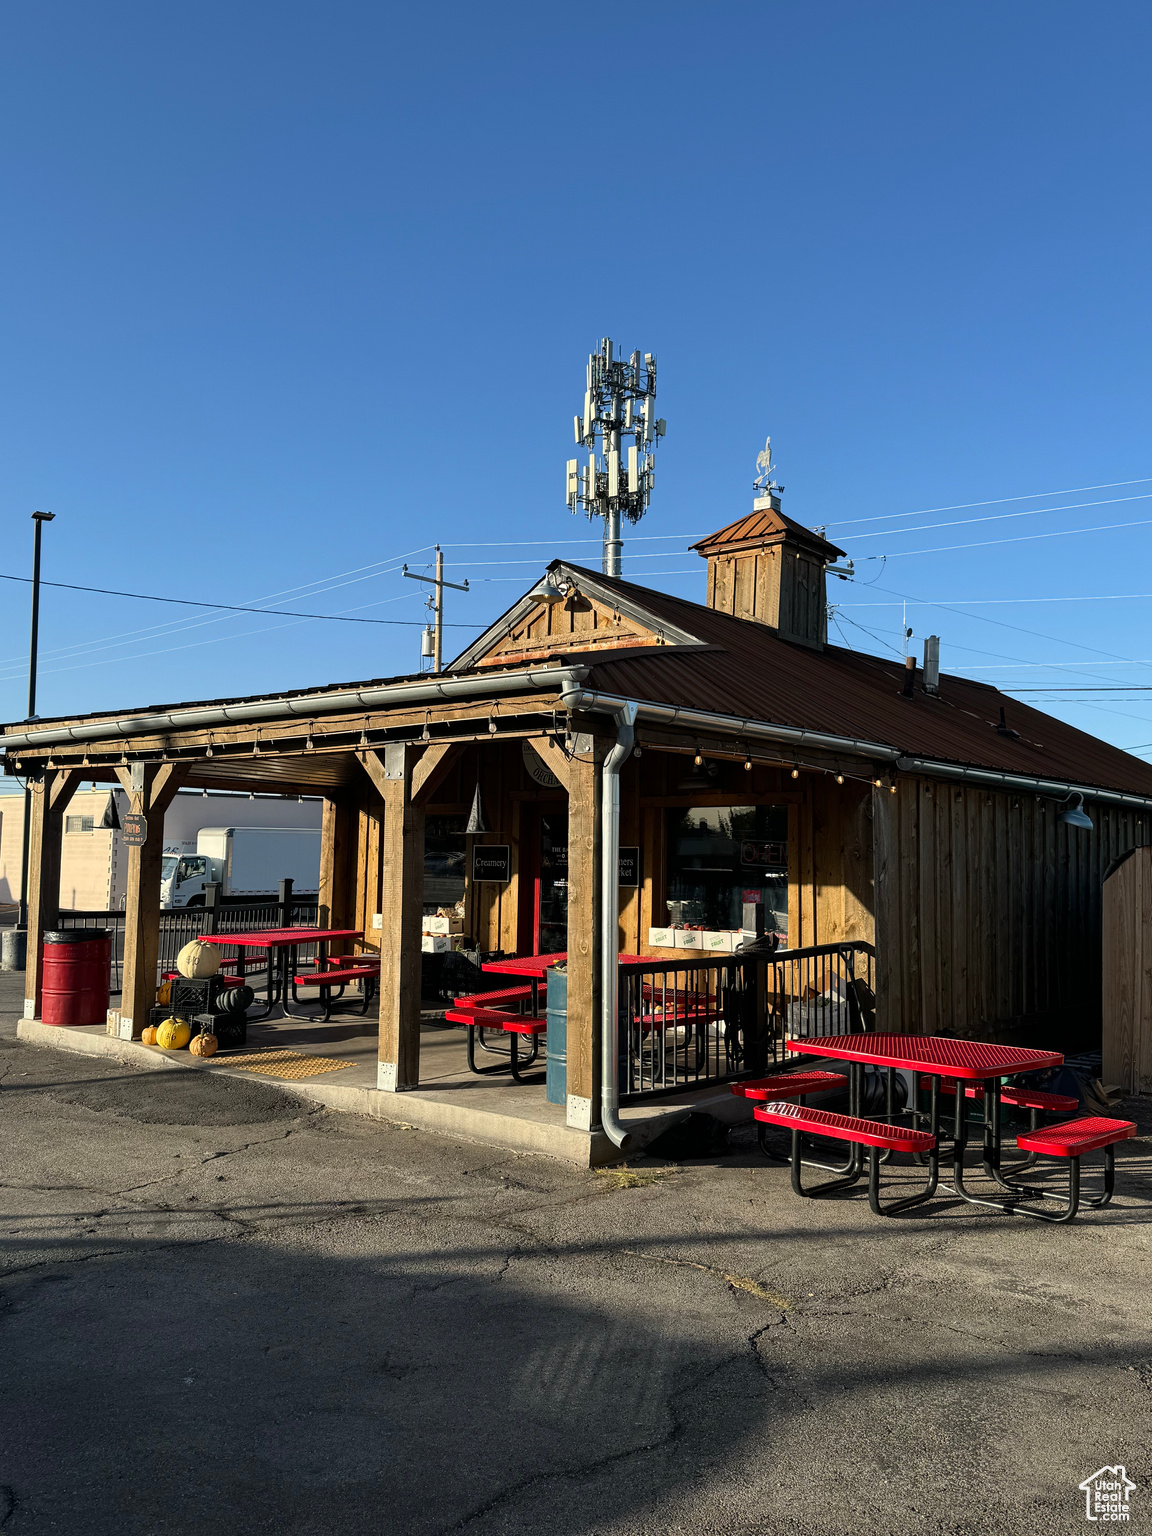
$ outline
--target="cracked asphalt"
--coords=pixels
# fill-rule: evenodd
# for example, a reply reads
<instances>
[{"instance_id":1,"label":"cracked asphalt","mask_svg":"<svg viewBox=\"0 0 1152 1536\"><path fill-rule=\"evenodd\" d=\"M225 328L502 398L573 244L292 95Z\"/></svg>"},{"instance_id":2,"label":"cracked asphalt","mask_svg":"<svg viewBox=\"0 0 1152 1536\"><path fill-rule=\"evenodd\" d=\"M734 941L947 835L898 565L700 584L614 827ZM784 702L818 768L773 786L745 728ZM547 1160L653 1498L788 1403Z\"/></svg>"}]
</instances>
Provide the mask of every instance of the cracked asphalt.
<instances>
[{"instance_id":1,"label":"cracked asphalt","mask_svg":"<svg viewBox=\"0 0 1152 1536\"><path fill-rule=\"evenodd\" d=\"M1115 1205L1062 1230L938 1201L890 1222L871 1217L863 1193L802 1203L743 1132L729 1155L676 1165L649 1159L603 1174L315 1109L266 1085L186 1073L140 1073L115 1063L26 1047L14 1039L22 978L0 974L0 1145L3 1153L0 1330L0 1532L134 1536L213 1533L618 1536L694 1533L1055 1533L1086 1530L1079 1482L1102 1465L1124 1464L1134 1482L1132 1524L1152 1523L1152 1325L1148 1302L1152 1159L1147 1138L1124 1147ZM1126 1105L1150 1130L1152 1106Z\"/></svg>"}]
</instances>

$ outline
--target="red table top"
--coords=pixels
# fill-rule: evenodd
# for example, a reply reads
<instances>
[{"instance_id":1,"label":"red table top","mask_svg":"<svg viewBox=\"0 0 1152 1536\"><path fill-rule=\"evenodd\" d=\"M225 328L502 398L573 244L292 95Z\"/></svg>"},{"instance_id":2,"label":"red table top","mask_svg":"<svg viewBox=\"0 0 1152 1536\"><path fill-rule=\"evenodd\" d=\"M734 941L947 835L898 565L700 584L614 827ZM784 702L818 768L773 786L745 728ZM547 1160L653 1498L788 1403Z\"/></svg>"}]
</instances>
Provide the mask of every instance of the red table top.
<instances>
[{"instance_id":1,"label":"red table top","mask_svg":"<svg viewBox=\"0 0 1152 1536\"><path fill-rule=\"evenodd\" d=\"M542 978L547 969L567 960L567 951L544 955L522 956L487 962L480 968L487 972ZM639 963L642 957L622 953L619 957L620 963Z\"/></svg>"},{"instance_id":2,"label":"red table top","mask_svg":"<svg viewBox=\"0 0 1152 1536\"><path fill-rule=\"evenodd\" d=\"M1061 1053L955 1039L894 1034L865 1033L835 1035L786 1040L787 1050L824 1057L927 1072L955 1079L989 1079L1061 1064L1064 1058Z\"/></svg>"},{"instance_id":3,"label":"red table top","mask_svg":"<svg viewBox=\"0 0 1152 1536\"><path fill-rule=\"evenodd\" d=\"M346 938L358 938L363 936L363 930L323 930L304 927L295 927L241 933L200 935L200 941L225 946L284 947L291 945Z\"/></svg>"}]
</instances>

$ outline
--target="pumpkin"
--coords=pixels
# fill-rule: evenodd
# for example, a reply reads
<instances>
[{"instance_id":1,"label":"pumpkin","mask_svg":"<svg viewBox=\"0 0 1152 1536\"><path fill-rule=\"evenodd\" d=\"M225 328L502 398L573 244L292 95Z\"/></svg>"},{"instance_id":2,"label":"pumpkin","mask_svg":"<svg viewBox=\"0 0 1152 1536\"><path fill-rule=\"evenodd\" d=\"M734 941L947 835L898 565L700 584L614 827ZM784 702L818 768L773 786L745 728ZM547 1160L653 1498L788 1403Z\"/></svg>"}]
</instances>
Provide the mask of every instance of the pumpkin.
<instances>
[{"instance_id":1,"label":"pumpkin","mask_svg":"<svg viewBox=\"0 0 1152 1536\"><path fill-rule=\"evenodd\" d=\"M201 979L213 976L219 971L222 958L220 950L214 945L195 940L182 947L177 957L176 964L181 976L191 979Z\"/></svg>"},{"instance_id":2,"label":"pumpkin","mask_svg":"<svg viewBox=\"0 0 1152 1536\"><path fill-rule=\"evenodd\" d=\"M143 1030L141 1038L142 1042L146 1045L156 1045L158 1030L156 1026L148 1026Z\"/></svg>"},{"instance_id":3,"label":"pumpkin","mask_svg":"<svg viewBox=\"0 0 1152 1536\"><path fill-rule=\"evenodd\" d=\"M162 982L157 992L157 1004L164 1006L170 1006L171 1002L171 989L172 985L171 978Z\"/></svg>"},{"instance_id":4,"label":"pumpkin","mask_svg":"<svg viewBox=\"0 0 1152 1536\"><path fill-rule=\"evenodd\" d=\"M191 1037L191 1028L187 1021L173 1016L161 1023L157 1031L157 1043L162 1049L177 1050L187 1046Z\"/></svg>"},{"instance_id":5,"label":"pumpkin","mask_svg":"<svg viewBox=\"0 0 1152 1536\"><path fill-rule=\"evenodd\" d=\"M206 1029L202 1029L200 1033L190 1041L189 1050L191 1054L200 1057L210 1057L216 1052L218 1044L217 1036Z\"/></svg>"}]
</instances>

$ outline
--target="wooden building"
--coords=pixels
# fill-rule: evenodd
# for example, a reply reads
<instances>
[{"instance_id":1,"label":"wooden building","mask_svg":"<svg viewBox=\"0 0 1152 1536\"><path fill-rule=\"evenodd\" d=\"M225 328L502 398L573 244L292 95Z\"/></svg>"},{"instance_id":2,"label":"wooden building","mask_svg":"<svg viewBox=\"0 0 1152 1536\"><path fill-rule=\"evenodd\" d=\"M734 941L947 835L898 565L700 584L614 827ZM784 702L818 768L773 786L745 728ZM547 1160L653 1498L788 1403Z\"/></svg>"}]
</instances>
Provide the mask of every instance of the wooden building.
<instances>
[{"instance_id":1,"label":"wooden building","mask_svg":"<svg viewBox=\"0 0 1152 1536\"><path fill-rule=\"evenodd\" d=\"M947 674L938 679L827 643L825 567L841 553L768 500L696 547L708 563L708 604L696 604L559 561L442 674L9 726L0 740L6 768L34 783L26 1018L39 1017L39 936L56 918L62 816L81 782L121 783L151 832L179 787L238 788L324 797L322 899L332 925L359 928L381 957L378 1088L391 1093L418 1086L422 907L460 891L467 931L482 950L569 954L568 1124L592 1133L600 1111L598 1021L613 958L600 928L603 912L618 904L618 950L658 956L649 936L677 914L731 927L747 894L761 896L791 949L854 939L875 945L879 1028L1084 1046L1099 1040L1102 875L1120 853L1151 838L1152 767L980 683ZM155 994L159 836L130 852L125 978L117 1027L137 1038ZM603 878L615 839L629 854L615 882ZM487 831L471 837L463 831L477 793ZM474 849L491 849L490 879L473 879ZM1061 820L1081 795L1091 831ZM614 767L620 757L618 825L612 809Z\"/></svg>"}]
</instances>

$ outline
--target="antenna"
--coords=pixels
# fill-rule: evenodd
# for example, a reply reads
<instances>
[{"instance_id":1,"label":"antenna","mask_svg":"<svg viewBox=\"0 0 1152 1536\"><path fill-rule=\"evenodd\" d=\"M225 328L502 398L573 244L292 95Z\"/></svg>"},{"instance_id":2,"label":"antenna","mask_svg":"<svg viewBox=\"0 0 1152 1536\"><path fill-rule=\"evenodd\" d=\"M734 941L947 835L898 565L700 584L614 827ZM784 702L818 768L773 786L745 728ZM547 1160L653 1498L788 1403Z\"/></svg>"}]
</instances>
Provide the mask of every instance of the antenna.
<instances>
[{"instance_id":1,"label":"antenna","mask_svg":"<svg viewBox=\"0 0 1152 1536\"><path fill-rule=\"evenodd\" d=\"M603 573L612 576L621 576L621 517L635 525L648 509L654 484L654 451L659 438L665 436L665 420L655 418L656 362L654 354L635 351L626 359L607 337L588 360L583 414L573 417L576 446L588 449L589 459L583 467L577 458L566 461L567 505L573 513L584 511L589 518L604 518ZM630 436L635 440L622 451L621 438Z\"/></svg>"}]
</instances>

